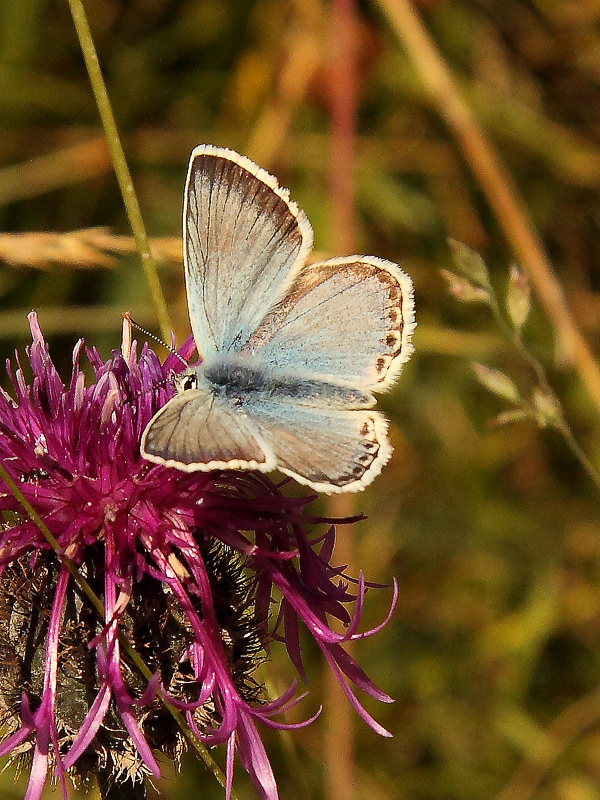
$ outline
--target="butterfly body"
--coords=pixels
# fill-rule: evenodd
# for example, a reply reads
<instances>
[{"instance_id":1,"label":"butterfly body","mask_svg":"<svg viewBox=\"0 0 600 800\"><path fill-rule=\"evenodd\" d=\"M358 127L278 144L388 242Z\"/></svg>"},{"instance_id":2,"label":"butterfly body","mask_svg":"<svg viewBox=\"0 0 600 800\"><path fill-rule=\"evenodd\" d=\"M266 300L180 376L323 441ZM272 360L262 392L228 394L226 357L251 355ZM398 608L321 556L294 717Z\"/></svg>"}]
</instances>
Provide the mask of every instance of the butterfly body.
<instances>
[{"instance_id":1,"label":"butterfly body","mask_svg":"<svg viewBox=\"0 0 600 800\"><path fill-rule=\"evenodd\" d=\"M337 407L357 408L370 407L375 404L375 398L369 393L338 383L307 376L303 377L263 367L258 359L240 354L230 354L226 356L212 357L192 371L197 387L201 387L221 397L228 402L240 408L251 407L262 398L271 398L286 402L307 405L333 405Z\"/></svg>"},{"instance_id":2,"label":"butterfly body","mask_svg":"<svg viewBox=\"0 0 600 800\"><path fill-rule=\"evenodd\" d=\"M349 256L307 266L305 261L313 239L309 221L272 176L235 152L203 144L192 152L184 202L184 260L191 325L203 363L180 374L175 380L176 395L151 420L142 436L141 451L148 460L187 471L222 469L255 469L266 472L275 468L324 493L356 491L369 484L391 455L385 418L371 407L376 403L372 392L385 391L395 380L412 349L410 339L414 325L412 283L397 265L371 256Z\"/></svg>"}]
</instances>

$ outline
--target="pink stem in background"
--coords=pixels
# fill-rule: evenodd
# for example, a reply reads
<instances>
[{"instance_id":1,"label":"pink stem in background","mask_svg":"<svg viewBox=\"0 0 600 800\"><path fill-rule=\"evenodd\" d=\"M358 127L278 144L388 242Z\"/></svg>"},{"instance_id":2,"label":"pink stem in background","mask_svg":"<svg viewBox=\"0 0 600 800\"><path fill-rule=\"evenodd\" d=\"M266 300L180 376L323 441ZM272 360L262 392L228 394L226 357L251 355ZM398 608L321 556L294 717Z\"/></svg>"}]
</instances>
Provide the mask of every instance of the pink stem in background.
<instances>
[{"instance_id":1,"label":"pink stem in background","mask_svg":"<svg viewBox=\"0 0 600 800\"><path fill-rule=\"evenodd\" d=\"M356 52L356 13L355 0L332 0L330 77L329 91L331 132L330 181L330 250L336 254L345 255L354 253L354 235L355 215L353 177L355 138L355 116L357 87ZM325 795L332 800L351 800L355 795L353 761L354 737L354 723L352 709L334 673L326 669L325 679L328 701L325 705L324 751L326 755L325 778ZM331 499L328 510L332 517L350 516L356 511L353 495L341 494ZM336 539L336 562L351 565L353 561L353 549L350 529Z\"/></svg>"}]
</instances>

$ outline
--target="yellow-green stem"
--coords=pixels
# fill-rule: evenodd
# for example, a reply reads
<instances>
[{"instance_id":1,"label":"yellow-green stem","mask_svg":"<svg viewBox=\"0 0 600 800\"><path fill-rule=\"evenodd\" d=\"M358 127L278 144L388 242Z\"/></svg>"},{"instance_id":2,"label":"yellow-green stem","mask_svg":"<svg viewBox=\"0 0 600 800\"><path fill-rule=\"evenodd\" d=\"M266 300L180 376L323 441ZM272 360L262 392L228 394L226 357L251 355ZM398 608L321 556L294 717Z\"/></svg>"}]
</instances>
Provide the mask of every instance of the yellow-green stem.
<instances>
[{"instance_id":1,"label":"yellow-green stem","mask_svg":"<svg viewBox=\"0 0 600 800\"><path fill-rule=\"evenodd\" d=\"M141 212L109 99L82 0L68 0L93 92L95 97L115 171L146 279L155 308L162 338L169 342L172 328L166 304L158 276L155 260L152 255Z\"/></svg>"},{"instance_id":2,"label":"yellow-green stem","mask_svg":"<svg viewBox=\"0 0 600 800\"><path fill-rule=\"evenodd\" d=\"M0 464L0 477L5 484L50 545L57 554L60 560L92 603L103 619L104 606L87 581L80 573L77 567L68 556L63 553L59 544L32 506L14 482L2 464Z\"/></svg>"}]
</instances>

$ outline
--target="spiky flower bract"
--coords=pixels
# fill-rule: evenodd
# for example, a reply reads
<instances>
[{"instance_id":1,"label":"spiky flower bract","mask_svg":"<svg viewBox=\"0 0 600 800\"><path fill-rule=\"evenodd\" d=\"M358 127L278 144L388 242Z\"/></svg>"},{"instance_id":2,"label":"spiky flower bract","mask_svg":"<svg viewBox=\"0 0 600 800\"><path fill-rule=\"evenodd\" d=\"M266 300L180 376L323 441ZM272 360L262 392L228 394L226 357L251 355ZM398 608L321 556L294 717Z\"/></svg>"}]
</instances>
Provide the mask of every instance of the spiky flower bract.
<instances>
[{"instance_id":1,"label":"spiky flower bract","mask_svg":"<svg viewBox=\"0 0 600 800\"><path fill-rule=\"evenodd\" d=\"M226 793L230 791L236 752L262 799L277 798L276 783L256 725L294 727L274 718L298 701L294 686L271 702L252 674L274 640L282 641L300 677L304 678L299 633L301 621L322 652L360 716L379 733L388 735L361 706L350 684L385 702L391 699L377 689L343 648L343 642L375 632L357 632L366 588L362 575L353 585L330 562L335 534L330 526L314 541L308 535L316 521L304 512L309 498L287 498L267 477L249 472L186 473L146 462L139 454L139 440L147 422L172 394L169 375L183 367L172 353L163 364L146 345L138 358L125 323L122 349L106 361L80 341L74 349L71 382L64 386L52 362L36 318L32 312L28 365L6 363L13 393L0 390L0 459L5 471L36 515L28 515L9 482L0 481L0 506L6 520L0 532L0 709L6 734L0 752L31 768L26 800L39 799L49 771L67 794L67 777L101 776L105 782L143 781L145 774L159 775L156 751L176 760L190 734L206 745L226 744ZM74 579L69 567L74 565L102 604L102 614ZM94 377L87 381L79 361L84 352ZM331 617L346 624L344 636L331 630ZM144 677L131 652L141 657L151 678ZM191 339L179 351L186 359L194 349ZM56 539L58 550L44 536L45 529ZM179 724L168 710L177 709ZM353 616L344 607L353 602Z\"/></svg>"}]
</instances>

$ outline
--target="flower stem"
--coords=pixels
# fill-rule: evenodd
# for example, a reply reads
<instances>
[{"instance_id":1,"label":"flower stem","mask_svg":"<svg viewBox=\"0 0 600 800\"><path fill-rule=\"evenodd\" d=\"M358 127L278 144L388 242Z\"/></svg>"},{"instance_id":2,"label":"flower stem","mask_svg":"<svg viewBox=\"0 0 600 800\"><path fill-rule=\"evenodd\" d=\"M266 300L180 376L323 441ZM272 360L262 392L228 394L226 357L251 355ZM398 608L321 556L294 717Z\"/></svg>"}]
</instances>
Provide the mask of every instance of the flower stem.
<instances>
[{"instance_id":1,"label":"flower stem","mask_svg":"<svg viewBox=\"0 0 600 800\"><path fill-rule=\"evenodd\" d=\"M561 433L572 453L586 472L599 491L600 489L600 474L590 459L580 446L571 429L565 421L561 421L561 423L554 427Z\"/></svg>"},{"instance_id":2,"label":"flower stem","mask_svg":"<svg viewBox=\"0 0 600 800\"><path fill-rule=\"evenodd\" d=\"M152 255L139 204L125 156L98 59L82 0L68 0L71 12L93 92L95 97L115 171L146 279L155 308L162 338L169 342L172 328L165 300L159 280L155 261Z\"/></svg>"},{"instance_id":3,"label":"flower stem","mask_svg":"<svg viewBox=\"0 0 600 800\"><path fill-rule=\"evenodd\" d=\"M2 464L0 464L0 478L5 484L55 552L62 563L94 606L102 621L104 614L104 606L85 578L81 574L74 562L64 553L59 543L49 530L35 510L12 479Z\"/></svg>"},{"instance_id":4,"label":"flower stem","mask_svg":"<svg viewBox=\"0 0 600 800\"><path fill-rule=\"evenodd\" d=\"M561 435L574 456L596 487L600 491L600 473L578 442L565 417L560 400L551 385L544 366L528 348L522 338L521 333L509 325L505 320L495 291L491 286L488 291L489 305L497 325L501 332L511 343L519 355L531 369L536 377L539 388L551 398L556 409L560 409L559 418L551 423L551 427Z\"/></svg>"}]
</instances>

